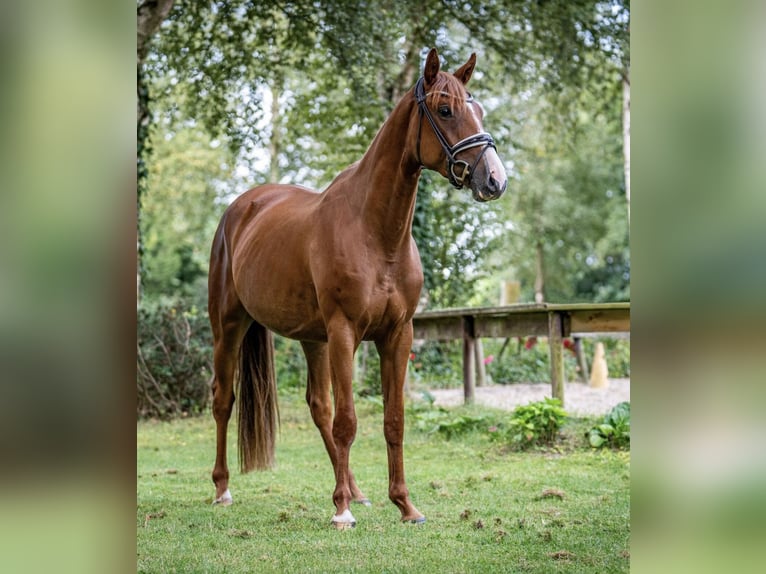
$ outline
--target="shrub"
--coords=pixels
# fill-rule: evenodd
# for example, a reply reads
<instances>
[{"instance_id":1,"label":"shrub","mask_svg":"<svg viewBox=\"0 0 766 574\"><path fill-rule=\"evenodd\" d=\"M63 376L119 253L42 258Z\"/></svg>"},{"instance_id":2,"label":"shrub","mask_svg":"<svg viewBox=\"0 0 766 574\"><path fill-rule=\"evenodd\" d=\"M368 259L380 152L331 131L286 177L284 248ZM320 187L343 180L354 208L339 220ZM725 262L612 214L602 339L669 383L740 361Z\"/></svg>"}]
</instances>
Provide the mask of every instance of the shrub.
<instances>
[{"instance_id":1,"label":"shrub","mask_svg":"<svg viewBox=\"0 0 766 574\"><path fill-rule=\"evenodd\" d=\"M490 415L462 413L442 407L434 406L434 396L426 391L422 393L423 401L412 401L408 403L407 410L408 418L412 417L415 422L415 429L430 434L438 434L449 440L479 430L485 430L495 423Z\"/></svg>"},{"instance_id":2,"label":"shrub","mask_svg":"<svg viewBox=\"0 0 766 574\"><path fill-rule=\"evenodd\" d=\"M514 410L510 419L507 435L510 441L523 449L533 446L553 444L557 437L561 427L568 415L563 408L560 400L546 397L543 401L531 402L526 405L520 406Z\"/></svg>"},{"instance_id":3,"label":"shrub","mask_svg":"<svg viewBox=\"0 0 766 574\"><path fill-rule=\"evenodd\" d=\"M410 357L410 373L415 381L433 388L449 388L462 380L462 341L426 341L414 347Z\"/></svg>"},{"instance_id":4,"label":"shrub","mask_svg":"<svg viewBox=\"0 0 766 574\"><path fill-rule=\"evenodd\" d=\"M382 388L379 356L375 345L369 341L363 341L359 347L355 356L355 372L354 383L359 395L365 397L382 397Z\"/></svg>"},{"instance_id":5,"label":"shrub","mask_svg":"<svg viewBox=\"0 0 766 574\"><path fill-rule=\"evenodd\" d=\"M275 373L278 389L305 390L307 382L307 367L305 357L301 345L298 341L275 335L274 338L274 355Z\"/></svg>"},{"instance_id":6,"label":"shrub","mask_svg":"<svg viewBox=\"0 0 766 574\"><path fill-rule=\"evenodd\" d=\"M493 360L487 365L487 372L495 383L503 384L522 383L542 383L550 381L550 353L547 338L529 337L524 339L520 338L511 342L516 349L506 349L501 356L496 342L492 341L485 345L485 354L488 358L491 354ZM577 363L574 353L565 348L563 353L565 376L567 380L575 380L579 378Z\"/></svg>"},{"instance_id":7,"label":"shrub","mask_svg":"<svg viewBox=\"0 0 766 574\"><path fill-rule=\"evenodd\" d=\"M212 336L206 312L179 300L165 299L142 303L138 310L137 349L137 416L142 417L154 417L166 419L181 415L200 413L208 404L210 399L210 383L212 375Z\"/></svg>"},{"instance_id":8,"label":"shrub","mask_svg":"<svg viewBox=\"0 0 766 574\"><path fill-rule=\"evenodd\" d=\"M630 402L622 402L615 406L604 418L602 423L592 428L587 434L587 436L592 447L599 448L606 446L614 448L628 448L630 444Z\"/></svg>"}]
</instances>

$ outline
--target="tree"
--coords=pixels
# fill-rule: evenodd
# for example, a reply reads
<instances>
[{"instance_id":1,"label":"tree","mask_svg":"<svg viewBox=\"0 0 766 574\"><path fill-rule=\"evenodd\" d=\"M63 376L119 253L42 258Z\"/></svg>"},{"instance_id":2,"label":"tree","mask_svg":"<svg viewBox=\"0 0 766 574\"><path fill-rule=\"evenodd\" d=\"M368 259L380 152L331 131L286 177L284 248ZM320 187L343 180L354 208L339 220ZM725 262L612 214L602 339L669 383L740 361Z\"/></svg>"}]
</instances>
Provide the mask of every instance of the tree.
<instances>
[{"instance_id":1,"label":"tree","mask_svg":"<svg viewBox=\"0 0 766 574\"><path fill-rule=\"evenodd\" d=\"M173 0L143 0L138 3L137 12L137 223L137 246L138 254L137 277L137 297L140 298L141 290L141 267L143 246L140 223L142 197L146 187L147 169L147 158L150 152L149 143L149 130L151 122L151 117L149 105L149 88L147 84L145 72L145 62L150 50L150 42L162 23L168 16L173 5Z\"/></svg>"},{"instance_id":2,"label":"tree","mask_svg":"<svg viewBox=\"0 0 766 574\"><path fill-rule=\"evenodd\" d=\"M598 159L619 151L619 143L607 149L588 141L588 129L602 130L596 118L615 118L615 89L628 74L628 6L621 1L493 0L480 6L455 0L400 3L393 0L373 0L362 5L349 0L319 0L198 3L178 0L166 18L144 68L152 80L153 98L166 101L178 121L190 121L226 144L251 171L251 184L275 178L322 188L344 166L360 157L392 104L411 86L420 70L423 49L435 44L447 61L457 61L469 50L480 52L482 65L470 89L495 96L483 102L490 112L485 122L511 166L511 189L504 204L515 206L509 223L497 215L509 211L468 207L438 179L423 178L414 232L422 247L432 304L456 304L470 296L470 281L491 271L487 265L512 265L526 278L539 253L550 296L576 297L574 286L594 256L599 266L606 252L628 254L618 245L606 247L603 237L619 238L619 230L606 232L600 222L617 220L605 216L614 202L603 202L604 184L619 196L624 188L613 183L613 163ZM502 230L516 239L505 242L507 255L493 251ZM579 176L590 182L591 192L575 181Z\"/></svg>"},{"instance_id":3,"label":"tree","mask_svg":"<svg viewBox=\"0 0 766 574\"><path fill-rule=\"evenodd\" d=\"M179 294L192 295L194 288L204 292L204 286L200 289L199 280L206 278L210 243L224 206L221 199L233 179L231 158L227 150L211 141L208 135L198 128L186 127L171 131L165 126L158 126L155 131L159 137L155 137L154 151L147 182L147 193L144 199L141 229L144 242L145 295L152 297Z\"/></svg>"},{"instance_id":4,"label":"tree","mask_svg":"<svg viewBox=\"0 0 766 574\"><path fill-rule=\"evenodd\" d=\"M514 126L513 139L524 142L524 148L514 156L520 189L506 205L508 217L514 222L506 241L507 262L525 287L524 299L564 301L591 300L596 295L586 284L584 277L608 279L614 282L613 294L621 300L626 297L629 265L627 253L627 208L622 196L621 131L618 112L595 113L592 101L586 96L582 97L572 126L562 125L556 133L548 128L544 119L550 105L540 93L530 97L520 98L513 103L525 119L522 125ZM625 270L611 264L618 255L623 261ZM619 109L620 100L618 95L613 100L614 109Z\"/></svg>"}]
</instances>

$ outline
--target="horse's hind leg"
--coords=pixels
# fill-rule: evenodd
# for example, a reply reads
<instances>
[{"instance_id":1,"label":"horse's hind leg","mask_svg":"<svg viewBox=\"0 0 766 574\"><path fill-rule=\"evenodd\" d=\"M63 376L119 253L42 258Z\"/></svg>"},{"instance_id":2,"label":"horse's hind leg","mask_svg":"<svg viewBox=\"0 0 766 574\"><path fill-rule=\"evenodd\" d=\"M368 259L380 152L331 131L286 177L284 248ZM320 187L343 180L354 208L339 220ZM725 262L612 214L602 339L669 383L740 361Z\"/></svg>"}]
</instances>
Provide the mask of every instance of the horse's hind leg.
<instances>
[{"instance_id":1,"label":"horse's hind leg","mask_svg":"<svg viewBox=\"0 0 766 574\"><path fill-rule=\"evenodd\" d=\"M308 377L306 399L309 406L312 418L318 429L323 440L333 466L334 471L337 463L337 453L332 433L333 415L332 398L330 393L331 385L331 378L328 349L326 343L309 342L302 342L304 353L306 357L308 369ZM357 485L352 472L349 469L349 484L353 501L367 506L371 505L370 501L362 492Z\"/></svg>"},{"instance_id":2,"label":"horse's hind leg","mask_svg":"<svg viewBox=\"0 0 766 574\"><path fill-rule=\"evenodd\" d=\"M238 303L234 308L225 313L217 309L211 309L211 323L213 327L214 343L213 415L216 422L216 455L212 478L216 488L214 504L229 505L233 501L228 487L229 471L227 464L227 430L234 402L234 376L238 361L240 345L249 325L252 321Z\"/></svg>"}]
</instances>

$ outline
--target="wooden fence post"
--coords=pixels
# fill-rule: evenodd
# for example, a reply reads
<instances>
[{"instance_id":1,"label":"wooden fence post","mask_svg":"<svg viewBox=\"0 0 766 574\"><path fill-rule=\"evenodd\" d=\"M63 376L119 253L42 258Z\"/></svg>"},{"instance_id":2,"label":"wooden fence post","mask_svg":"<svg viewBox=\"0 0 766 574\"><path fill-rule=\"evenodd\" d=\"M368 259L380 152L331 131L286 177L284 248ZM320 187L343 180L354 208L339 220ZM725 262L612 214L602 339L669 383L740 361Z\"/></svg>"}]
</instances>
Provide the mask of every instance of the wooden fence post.
<instances>
[{"instance_id":1,"label":"wooden fence post","mask_svg":"<svg viewBox=\"0 0 766 574\"><path fill-rule=\"evenodd\" d=\"M552 397L560 399L563 406L564 403L564 371L562 347L563 346L562 325L562 317L560 313L550 312L548 315L548 338L550 358Z\"/></svg>"},{"instance_id":2,"label":"wooden fence post","mask_svg":"<svg viewBox=\"0 0 766 574\"><path fill-rule=\"evenodd\" d=\"M486 385L486 366L484 362L483 344L481 338L475 338L475 364L477 380L476 381L476 386L481 387Z\"/></svg>"},{"instance_id":3,"label":"wooden fence post","mask_svg":"<svg viewBox=\"0 0 766 574\"><path fill-rule=\"evenodd\" d=\"M472 404L474 399L475 377L475 340L474 321L472 316L463 316L463 370L464 392L464 400L465 404Z\"/></svg>"},{"instance_id":4,"label":"wooden fence post","mask_svg":"<svg viewBox=\"0 0 766 574\"><path fill-rule=\"evenodd\" d=\"M580 377L583 383L588 384L590 377L587 361L584 353L582 339L581 337L574 337L574 347L579 368L580 368Z\"/></svg>"}]
</instances>

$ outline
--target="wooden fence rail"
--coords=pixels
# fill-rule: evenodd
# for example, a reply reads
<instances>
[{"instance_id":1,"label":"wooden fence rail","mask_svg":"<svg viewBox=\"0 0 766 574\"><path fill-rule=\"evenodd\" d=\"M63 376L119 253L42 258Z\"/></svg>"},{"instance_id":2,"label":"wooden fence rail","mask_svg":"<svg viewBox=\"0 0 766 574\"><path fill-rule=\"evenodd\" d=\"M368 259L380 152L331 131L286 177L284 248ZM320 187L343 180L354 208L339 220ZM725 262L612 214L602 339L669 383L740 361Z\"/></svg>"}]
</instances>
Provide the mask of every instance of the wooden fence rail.
<instances>
[{"instance_id":1,"label":"wooden fence rail","mask_svg":"<svg viewBox=\"0 0 766 574\"><path fill-rule=\"evenodd\" d=\"M544 336L549 339L552 396L564 402L564 370L562 348L563 338L590 333L630 333L630 303L580 304L562 304L534 303L495 307L446 309L419 313L414 316L414 339L446 340L463 339L463 374L465 402L473 402L476 368L476 346L481 338L494 338Z\"/></svg>"}]
</instances>

